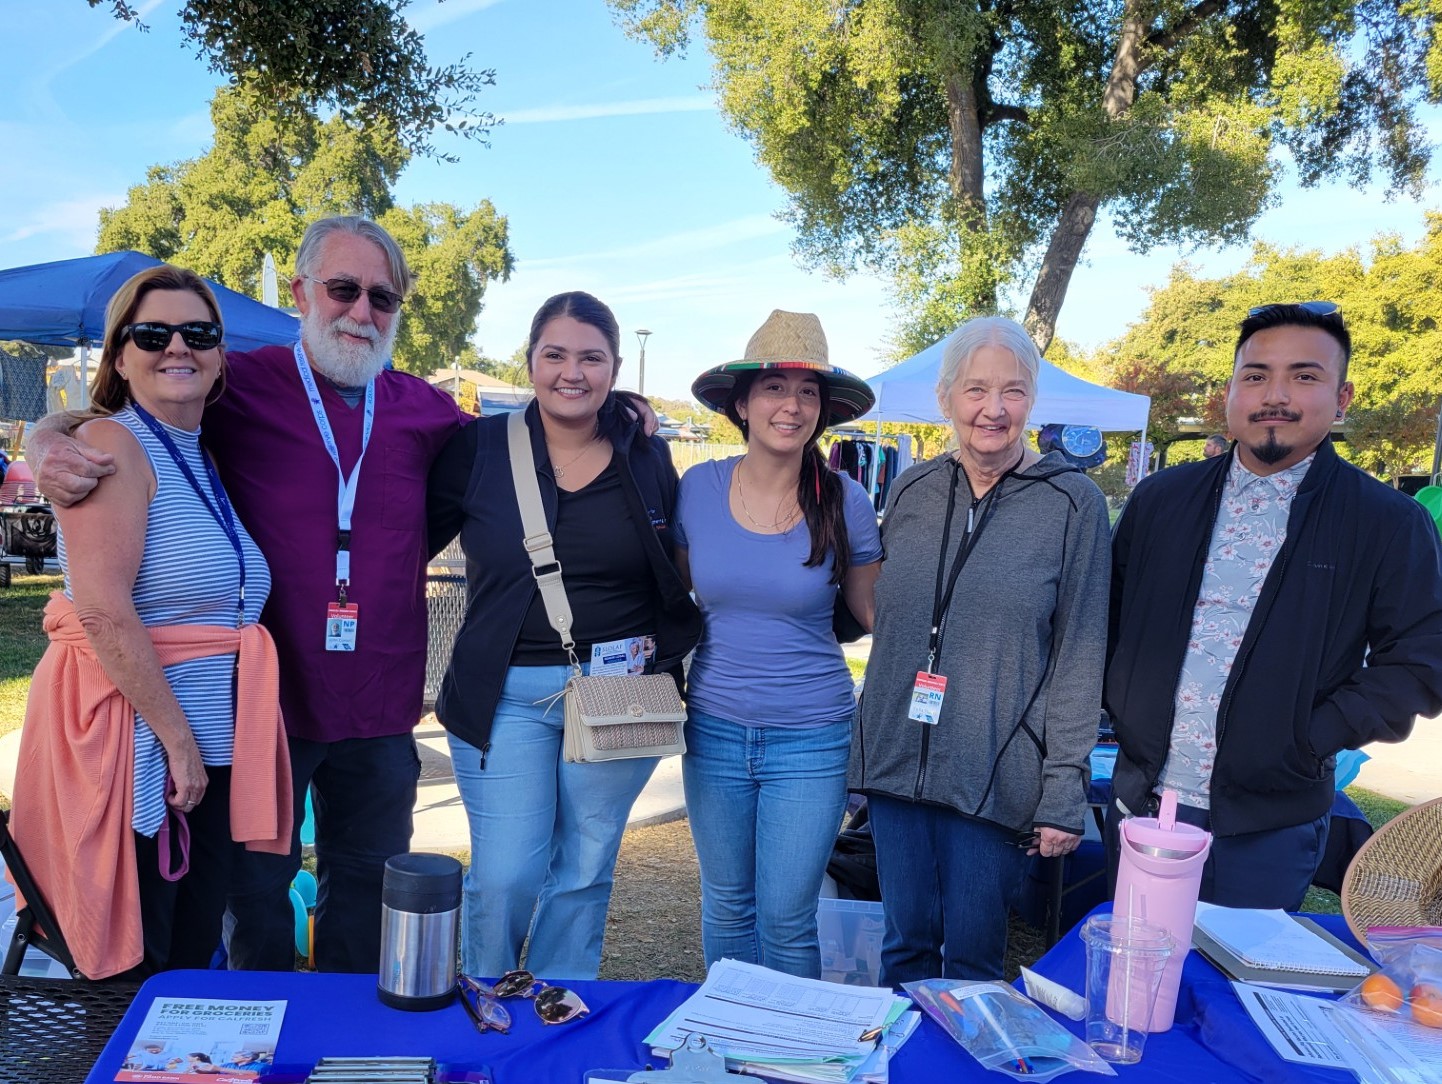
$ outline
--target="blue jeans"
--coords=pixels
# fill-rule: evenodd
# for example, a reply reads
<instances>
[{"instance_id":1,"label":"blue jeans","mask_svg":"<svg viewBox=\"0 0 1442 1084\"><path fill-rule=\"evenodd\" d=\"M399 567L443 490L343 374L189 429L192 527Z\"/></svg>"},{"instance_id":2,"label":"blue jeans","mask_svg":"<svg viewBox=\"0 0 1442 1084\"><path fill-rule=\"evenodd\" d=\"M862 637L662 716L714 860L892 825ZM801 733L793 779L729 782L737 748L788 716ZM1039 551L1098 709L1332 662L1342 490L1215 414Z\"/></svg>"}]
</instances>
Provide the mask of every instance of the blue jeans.
<instances>
[{"instance_id":1,"label":"blue jeans","mask_svg":"<svg viewBox=\"0 0 1442 1084\"><path fill-rule=\"evenodd\" d=\"M630 809L656 767L656 757L585 764L563 761L563 703L537 704L561 692L570 673L567 666L510 667L493 720L489 749L482 767L480 750L450 734L448 738L457 785L469 820L472 859L465 874L462 949L463 970L473 975L494 976L518 966L528 932L527 968L546 979L592 979L598 974L615 864Z\"/></svg>"},{"instance_id":2,"label":"blue jeans","mask_svg":"<svg viewBox=\"0 0 1442 1084\"><path fill-rule=\"evenodd\" d=\"M1027 862L1025 851L1015 845L1017 834L985 821L968 818L942 807L872 794L868 801L876 849L885 923L882 957L882 983L893 986L931 978L999 980L1003 974L1009 912L1022 884Z\"/></svg>"},{"instance_id":3,"label":"blue jeans","mask_svg":"<svg viewBox=\"0 0 1442 1084\"><path fill-rule=\"evenodd\" d=\"M749 727L692 709L688 716L683 772L688 815L700 865L702 893L702 941L707 966L724 957L804 977L820 976L817 903L821 882L839 830L846 801L846 776L851 734L850 719L811 728Z\"/></svg>"},{"instance_id":4,"label":"blue jeans","mask_svg":"<svg viewBox=\"0 0 1442 1084\"><path fill-rule=\"evenodd\" d=\"M295 922L289 891L301 863L300 831L304 820L306 788L313 788L318 895L315 910L314 954L318 971L372 973L379 967L382 882L386 860L410 849L420 761L412 733L324 742L289 738L293 782L294 824L290 854L278 855L240 850L235 859L225 924L225 941L231 969L289 971L295 968Z\"/></svg>"}]
</instances>

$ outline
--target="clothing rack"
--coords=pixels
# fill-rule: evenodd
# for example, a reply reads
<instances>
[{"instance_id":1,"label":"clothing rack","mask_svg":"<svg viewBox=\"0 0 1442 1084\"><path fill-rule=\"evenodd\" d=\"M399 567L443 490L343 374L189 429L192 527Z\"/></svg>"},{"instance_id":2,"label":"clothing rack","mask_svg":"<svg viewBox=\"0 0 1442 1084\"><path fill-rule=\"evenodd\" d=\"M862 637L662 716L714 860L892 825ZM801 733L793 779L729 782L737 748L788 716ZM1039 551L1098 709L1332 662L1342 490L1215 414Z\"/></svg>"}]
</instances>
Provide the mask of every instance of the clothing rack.
<instances>
[{"instance_id":1,"label":"clothing rack","mask_svg":"<svg viewBox=\"0 0 1442 1084\"><path fill-rule=\"evenodd\" d=\"M910 434L882 435L877 422L877 432L869 437L854 431L843 431L837 434L830 447L828 461L832 469L849 476L866 488L878 513L884 511L894 479L914 462L913 438Z\"/></svg>"}]
</instances>

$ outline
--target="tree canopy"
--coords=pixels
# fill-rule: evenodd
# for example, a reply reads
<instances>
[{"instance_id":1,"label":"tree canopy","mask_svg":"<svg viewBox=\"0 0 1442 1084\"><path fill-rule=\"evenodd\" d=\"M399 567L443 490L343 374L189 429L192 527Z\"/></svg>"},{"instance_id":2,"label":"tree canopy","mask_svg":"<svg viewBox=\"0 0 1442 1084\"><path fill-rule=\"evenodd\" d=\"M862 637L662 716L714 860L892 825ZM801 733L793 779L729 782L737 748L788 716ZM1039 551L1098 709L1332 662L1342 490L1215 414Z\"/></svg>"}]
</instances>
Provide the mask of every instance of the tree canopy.
<instances>
[{"instance_id":1,"label":"tree canopy","mask_svg":"<svg viewBox=\"0 0 1442 1084\"><path fill-rule=\"evenodd\" d=\"M282 123L250 90L222 89L210 107L216 135L211 149L195 160L150 167L145 182L130 189L125 207L101 210L97 252L133 249L181 264L241 292L259 296L263 255L272 253L283 276L292 263L305 228L316 219L337 214L359 214L375 219L397 239L417 279L406 303L395 350L396 365L422 374L459 356L472 333L489 281L507 279L513 266L506 219L485 199L468 212L444 202L398 208L390 189L410 156L385 122L360 127L334 115L323 123L312 114L299 114Z\"/></svg>"},{"instance_id":2,"label":"tree canopy","mask_svg":"<svg viewBox=\"0 0 1442 1084\"><path fill-rule=\"evenodd\" d=\"M408 27L401 13L410 0L286 0L282 3L229 0L184 0L178 13L184 36L213 71L226 75L232 85L254 91L259 99L273 104L284 121L321 109L334 109L343 120L363 126L384 122L408 150L447 159L452 156L438 153L430 137L437 128L483 139L496 119L487 112L463 116L483 87L494 83L494 71L470 69L468 55L456 64L434 68L427 63L422 36ZM108 3L114 16L145 29L138 10L125 0L86 0L94 8Z\"/></svg>"},{"instance_id":3,"label":"tree canopy","mask_svg":"<svg viewBox=\"0 0 1442 1084\"><path fill-rule=\"evenodd\" d=\"M1104 208L1134 251L1162 244L1232 243L1241 240L1274 196L1281 151L1290 155L1303 185L1337 177L1359 186L1380 172L1390 193L1417 194L1423 183L1429 153L1415 110L1442 89L1442 52L1434 32L1442 0L1273 0L1260 4L1234 0L970 0L607 0L627 33L651 41L662 56L684 49L698 32L711 52L722 111L787 194L801 257L839 273L863 264L895 274L905 329L899 347L914 347L971 315L995 311L1001 299L1031 281L1023 320L1040 347L1049 345L1069 281L1098 214Z\"/></svg>"},{"instance_id":4,"label":"tree canopy","mask_svg":"<svg viewBox=\"0 0 1442 1084\"><path fill-rule=\"evenodd\" d=\"M1345 455L1364 468L1386 477L1429 471L1442 389L1442 215L1431 214L1425 237L1413 248L1392 236L1379 237L1365 253L1354 248L1333 254L1256 245L1249 266L1236 275L1218 279L1199 278L1185 264L1175 269L1168 283L1154 293L1144 317L1123 336L1088 359L1091 368L1117 386L1153 395L1151 439L1160 445L1176 439L1178 418L1195 417L1211 430L1224 430L1224 390L1232 371L1238 324L1250 307L1282 300L1327 299L1338 303L1354 339L1349 375L1357 395L1347 414Z\"/></svg>"}]
</instances>

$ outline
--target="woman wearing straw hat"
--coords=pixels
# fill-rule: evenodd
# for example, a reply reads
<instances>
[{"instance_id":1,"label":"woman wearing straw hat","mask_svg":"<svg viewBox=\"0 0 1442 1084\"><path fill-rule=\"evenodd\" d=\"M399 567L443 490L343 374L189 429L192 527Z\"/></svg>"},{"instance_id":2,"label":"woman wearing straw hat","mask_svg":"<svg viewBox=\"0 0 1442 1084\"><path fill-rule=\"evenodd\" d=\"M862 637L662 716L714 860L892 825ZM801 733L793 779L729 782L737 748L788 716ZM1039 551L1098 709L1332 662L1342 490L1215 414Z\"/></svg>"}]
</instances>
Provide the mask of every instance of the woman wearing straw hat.
<instances>
[{"instance_id":1,"label":"woman wearing straw hat","mask_svg":"<svg viewBox=\"0 0 1442 1084\"><path fill-rule=\"evenodd\" d=\"M1063 856L1078 846L1087 807L1088 756L1098 734L1110 567L1105 499L1095 484L1056 451L1042 457L1023 443L1041 358L1024 329L1013 321L995 317L970 320L945 341L938 399L956 434L957 450L914 467L896 481L889 501L884 536L888 557L876 591L876 639L868 664L851 772L852 787L868 794L885 915L881 979L890 986L925 978L993 979L1002 977L1009 904L1022 883L1026 855Z\"/></svg>"},{"instance_id":2,"label":"woman wearing straw hat","mask_svg":"<svg viewBox=\"0 0 1442 1084\"><path fill-rule=\"evenodd\" d=\"M810 978L821 973L815 904L844 808L853 698L850 673L831 627L839 592L864 628L871 628L872 592L882 555L874 511L866 492L855 482L830 470L815 447L826 427L852 420L875 401L865 382L828 363L826 339L816 315L775 311L753 336L742 360L717 366L695 380L693 394L739 426L748 446L743 457L699 464L682 477L677 506L677 563L693 585L707 625L688 677L687 753L683 765L688 813L701 868L703 948L708 965L723 956Z\"/></svg>"}]
</instances>

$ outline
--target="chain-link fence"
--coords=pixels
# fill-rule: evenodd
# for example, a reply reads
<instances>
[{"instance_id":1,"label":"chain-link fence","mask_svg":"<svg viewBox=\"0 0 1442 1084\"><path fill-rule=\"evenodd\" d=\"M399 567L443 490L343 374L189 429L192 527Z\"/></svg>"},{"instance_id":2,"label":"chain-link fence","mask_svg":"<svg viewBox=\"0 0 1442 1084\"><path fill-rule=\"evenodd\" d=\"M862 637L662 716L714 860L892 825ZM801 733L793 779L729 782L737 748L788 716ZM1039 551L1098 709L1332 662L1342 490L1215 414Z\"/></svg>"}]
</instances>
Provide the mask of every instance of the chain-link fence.
<instances>
[{"instance_id":1,"label":"chain-link fence","mask_svg":"<svg viewBox=\"0 0 1442 1084\"><path fill-rule=\"evenodd\" d=\"M739 444L724 444L707 442L695 443L686 443L673 441L669 445L672 459L678 473L683 475L687 469L701 462L723 459L744 454L746 446Z\"/></svg>"},{"instance_id":2,"label":"chain-link fence","mask_svg":"<svg viewBox=\"0 0 1442 1084\"><path fill-rule=\"evenodd\" d=\"M426 589L428 624L428 646L424 698L426 711L432 710L451 656L453 645L465 614L466 596L465 560L457 539L429 563Z\"/></svg>"}]
</instances>

